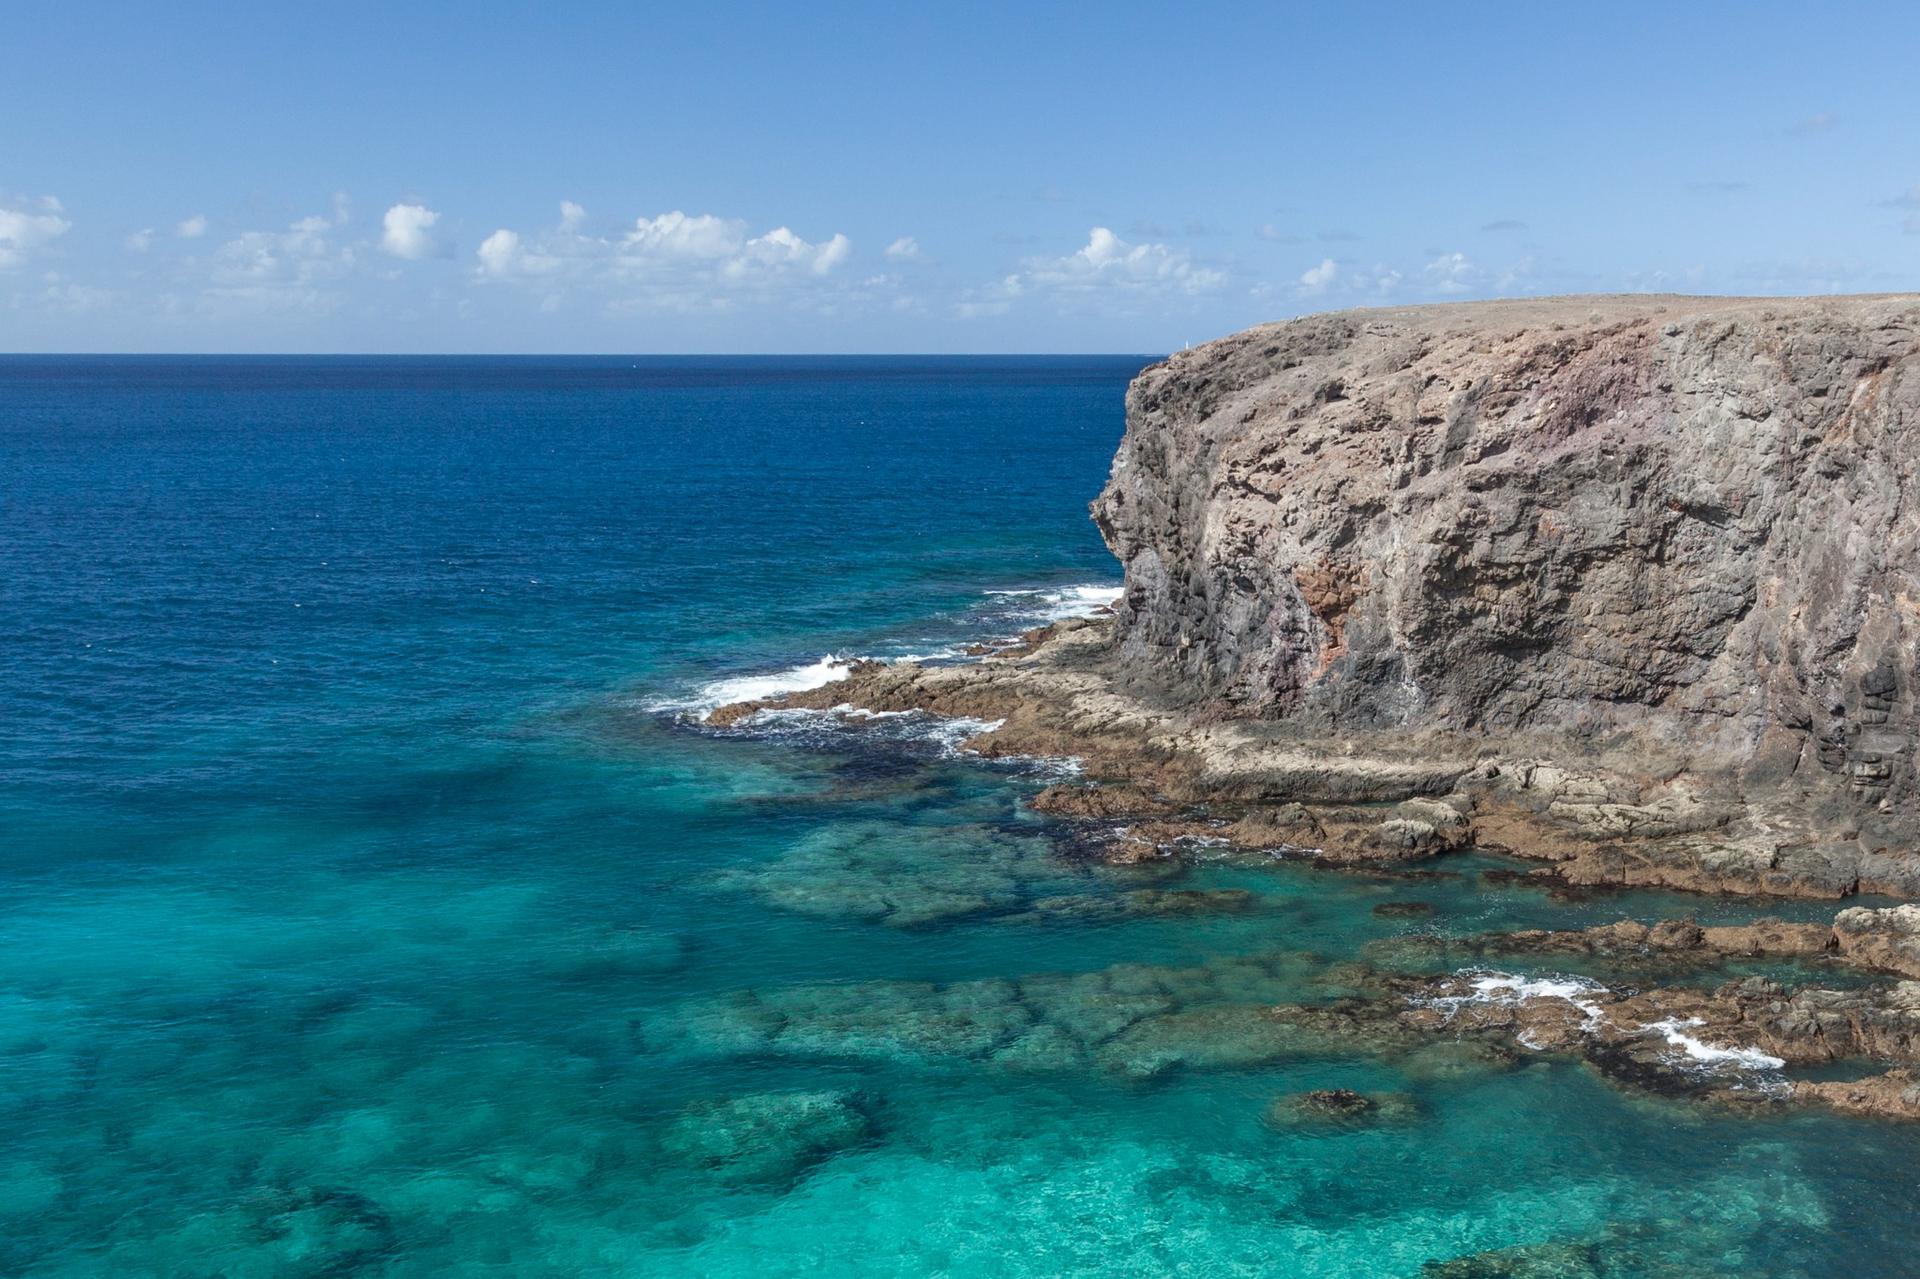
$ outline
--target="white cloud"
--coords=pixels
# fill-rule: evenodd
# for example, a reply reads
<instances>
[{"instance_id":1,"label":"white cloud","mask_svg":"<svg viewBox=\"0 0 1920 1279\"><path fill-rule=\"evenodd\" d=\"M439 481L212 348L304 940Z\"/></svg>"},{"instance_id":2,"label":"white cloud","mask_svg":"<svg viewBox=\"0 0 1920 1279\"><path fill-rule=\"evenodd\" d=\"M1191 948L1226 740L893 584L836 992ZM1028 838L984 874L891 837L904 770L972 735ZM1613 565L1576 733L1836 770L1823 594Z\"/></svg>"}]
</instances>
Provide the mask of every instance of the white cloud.
<instances>
[{"instance_id":1,"label":"white cloud","mask_svg":"<svg viewBox=\"0 0 1920 1279\"><path fill-rule=\"evenodd\" d=\"M1479 268L1463 252L1444 253L1430 262L1422 270L1429 285L1440 293L1454 295L1471 291L1480 285L1484 277Z\"/></svg>"},{"instance_id":2,"label":"white cloud","mask_svg":"<svg viewBox=\"0 0 1920 1279\"><path fill-rule=\"evenodd\" d=\"M336 245L330 236L335 224L328 217L310 216L292 223L284 232L247 231L221 244L209 258L211 283L204 295L212 301L234 301L250 306L278 310L326 310L339 302L338 296L323 287L347 273L357 259L352 245Z\"/></svg>"},{"instance_id":3,"label":"white cloud","mask_svg":"<svg viewBox=\"0 0 1920 1279\"><path fill-rule=\"evenodd\" d=\"M46 195L37 200L0 205L0 270L9 269L23 265L32 254L68 231L72 224L65 216L60 200Z\"/></svg>"},{"instance_id":4,"label":"white cloud","mask_svg":"<svg viewBox=\"0 0 1920 1279\"><path fill-rule=\"evenodd\" d=\"M1049 295L1068 303L1100 299L1105 303L1208 294L1227 284L1226 272L1196 264L1188 252L1162 243L1129 243L1107 227L1091 227L1086 245L1067 256L1028 258L1017 270L981 288L965 291L955 304L955 313L963 319L1005 314L1019 298Z\"/></svg>"},{"instance_id":5,"label":"white cloud","mask_svg":"<svg viewBox=\"0 0 1920 1279\"><path fill-rule=\"evenodd\" d=\"M208 218L203 214L196 214L178 222L175 229L177 236L188 239L198 238L206 233L208 226Z\"/></svg>"},{"instance_id":6,"label":"white cloud","mask_svg":"<svg viewBox=\"0 0 1920 1279\"><path fill-rule=\"evenodd\" d=\"M920 257L921 251L916 239L910 236L903 236L890 243L884 251L886 257L899 261L913 260Z\"/></svg>"},{"instance_id":7,"label":"white cloud","mask_svg":"<svg viewBox=\"0 0 1920 1279\"><path fill-rule=\"evenodd\" d=\"M495 231L482 242L477 252L480 262L479 273L485 278L504 279L517 276L528 277L554 274L564 266L562 259L548 254L530 252L523 247L521 236L507 228Z\"/></svg>"},{"instance_id":8,"label":"white cloud","mask_svg":"<svg viewBox=\"0 0 1920 1279\"><path fill-rule=\"evenodd\" d=\"M123 240L123 244L127 251L135 253L145 253L150 249L155 235L155 228L148 227L128 234Z\"/></svg>"},{"instance_id":9,"label":"white cloud","mask_svg":"<svg viewBox=\"0 0 1920 1279\"><path fill-rule=\"evenodd\" d=\"M582 233L585 210L568 201L561 206L561 220L553 230L528 236L502 227L479 246L476 276L485 281L518 280L551 291L572 285L627 294L626 305L713 306L738 293L800 287L806 281L827 278L851 257L852 243L843 233L812 243L785 226L750 236L746 222L708 214L690 215L677 210L635 220L626 231L609 237Z\"/></svg>"},{"instance_id":10,"label":"white cloud","mask_svg":"<svg viewBox=\"0 0 1920 1279\"><path fill-rule=\"evenodd\" d=\"M1222 271L1197 266L1187 252L1161 243L1128 243L1106 227L1092 227L1086 246L1063 258L1030 258L1012 279L1021 291L1034 286L1065 292L1079 293L1110 289L1141 293L1205 293L1221 287L1227 279Z\"/></svg>"},{"instance_id":11,"label":"white cloud","mask_svg":"<svg viewBox=\"0 0 1920 1279\"><path fill-rule=\"evenodd\" d=\"M402 203L390 207L383 216L383 230L380 242L381 251L404 260L418 260L435 254L439 249L430 229L439 221L440 214L419 203Z\"/></svg>"},{"instance_id":12,"label":"white cloud","mask_svg":"<svg viewBox=\"0 0 1920 1279\"><path fill-rule=\"evenodd\" d=\"M1298 282L1302 292L1315 295L1324 293L1341 272L1338 265L1332 258L1325 258L1322 262L1302 273Z\"/></svg>"},{"instance_id":13,"label":"white cloud","mask_svg":"<svg viewBox=\"0 0 1920 1279\"><path fill-rule=\"evenodd\" d=\"M640 217L621 242L621 247L627 255L644 259L669 260L715 260L727 258L739 252L745 239L740 225L709 215L690 216L673 210L652 219Z\"/></svg>"},{"instance_id":14,"label":"white cloud","mask_svg":"<svg viewBox=\"0 0 1920 1279\"><path fill-rule=\"evenodd\" d=\"M1367 266L1327 258L1303 272L1293 283L1292 294L1299 299L1319 299L1330 294L1365 304L1377 304L1396 293L1403 278L1399 271L1383 263Z\"/></svg>"}]
</instances>

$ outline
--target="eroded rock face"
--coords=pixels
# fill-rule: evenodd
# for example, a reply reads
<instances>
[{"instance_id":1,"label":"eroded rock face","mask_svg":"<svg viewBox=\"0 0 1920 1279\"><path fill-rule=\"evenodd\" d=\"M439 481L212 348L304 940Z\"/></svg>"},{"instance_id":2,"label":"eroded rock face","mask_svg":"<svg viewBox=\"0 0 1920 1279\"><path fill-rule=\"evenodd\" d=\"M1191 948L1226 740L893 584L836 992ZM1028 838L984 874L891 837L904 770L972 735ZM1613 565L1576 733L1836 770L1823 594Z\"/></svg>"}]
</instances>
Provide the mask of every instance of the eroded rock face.
<instances>
[{"instance_id":1,"label":"eroded rock face","mask_svg":"<svg viewBox=\"0 0 1920 1279\"><path fill-rule=\"evenodd\" d=\"M1340 313L1262 327L1182 353L1140 375L1128 395L1128 428L1094 518L1128 574L1118 631L1124 670L1133 686L1296 726L1304 737L1435 730L1537 745L1545 758L1598 757L1630 774L1697 773L1727 787L1812 790L1829 811L1879 830L1915 803L1920 568L1920 297L1788 300L1581 298ZM1616 821L1633 838L1685 835L1643 811L1604 812L1594 796L1588 822Z\"/></svg>"}]
</instances>

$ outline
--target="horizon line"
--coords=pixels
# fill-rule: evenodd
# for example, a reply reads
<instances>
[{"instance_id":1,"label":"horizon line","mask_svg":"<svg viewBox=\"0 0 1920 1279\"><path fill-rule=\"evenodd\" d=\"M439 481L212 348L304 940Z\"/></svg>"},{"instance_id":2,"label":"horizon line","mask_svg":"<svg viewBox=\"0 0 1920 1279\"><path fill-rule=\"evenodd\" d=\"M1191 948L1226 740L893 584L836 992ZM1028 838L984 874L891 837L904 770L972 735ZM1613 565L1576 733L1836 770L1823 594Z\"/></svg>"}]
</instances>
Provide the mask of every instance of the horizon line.
<instances>
[{"instance_id":1,"label":"horizon line","mask_svg":"<svg viewBox=\"0 0 1920 1279\"><path fill-rule=\"evenodd\" d=\"M506 352L460 351L382 352L282 351L256 352L236 351L153 351L0 351L0 359L95 358L339 358L346 359L481 358L531 359L539 358L740 359L770 359L793 358L816 359L849 358L923 359L928 358L1031 358L1036 359L1146 357L1164 358L1173 351L969 351L861 352L774 351L758 352L642 352L624 351Z\"/></svg>"}]
</instances>

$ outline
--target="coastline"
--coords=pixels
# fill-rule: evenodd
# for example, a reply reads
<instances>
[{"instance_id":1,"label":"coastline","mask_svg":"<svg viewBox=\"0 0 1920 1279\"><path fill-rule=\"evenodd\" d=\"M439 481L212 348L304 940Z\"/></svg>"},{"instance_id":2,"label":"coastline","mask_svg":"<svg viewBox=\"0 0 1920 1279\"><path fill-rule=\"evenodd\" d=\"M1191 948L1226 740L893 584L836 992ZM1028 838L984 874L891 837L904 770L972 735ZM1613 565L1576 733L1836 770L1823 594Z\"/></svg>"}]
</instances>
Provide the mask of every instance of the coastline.
<instances>
[{"instance_id":1,"label":"coastline","mask_svg":"<svg viewBox=\"0 0 1920 1279\"><path fill-rule=\"evenodd\" d=\"M1318 741L1151 700L1126 688L1111 662L1114 621L1102 616L1061 620L955 664L855 662L835 681L715 708L704 720L708 729L752 731L757 717L801 710L835 715L851 723L917 712L977 728L960 745L983 758L1062 757L1078 760L1085 778L1046 786L1028 801L1035 812L1100 833L1083 845L1112 866L1142 866L1207 850L1307 862L1326 872L1416 873L1453 855L1482 850L1536 864L1523 878L1562 893L1652 887L1716 898L1831 901L1914 892L1900 862L1849 877L1782 838L1766 817L1679 784L1466 749L1428 734L1399 742ZM1622 1085L1731 1106L1819 1105L1876 1118L1919 1120L1920 1115L1920 906L1849 906L1826 925L1760 919L1738 927L1702 928L1685 920L1477 936L1455 944L1467 966L1450 975L1409 978L1377 965L1346 973L1367 991L1328 1008L1268 1008L1264 1018L1360 1052L1405 1051L1432 1038L1573 1055ZM1733 957L1810 961L1892 982L1836 989L1747 978L1706 991L1684 985L1615 992L1595 984L1570 987L1502 975L1487 962L1575 954L1658 960L1661 971L1706 967ZM1838 1061L1872 1063L1858 1079L1755 1082L1740 1071L1702 1076L1701 1062L1773 1067Z\"/></svg>"}]
</instances>

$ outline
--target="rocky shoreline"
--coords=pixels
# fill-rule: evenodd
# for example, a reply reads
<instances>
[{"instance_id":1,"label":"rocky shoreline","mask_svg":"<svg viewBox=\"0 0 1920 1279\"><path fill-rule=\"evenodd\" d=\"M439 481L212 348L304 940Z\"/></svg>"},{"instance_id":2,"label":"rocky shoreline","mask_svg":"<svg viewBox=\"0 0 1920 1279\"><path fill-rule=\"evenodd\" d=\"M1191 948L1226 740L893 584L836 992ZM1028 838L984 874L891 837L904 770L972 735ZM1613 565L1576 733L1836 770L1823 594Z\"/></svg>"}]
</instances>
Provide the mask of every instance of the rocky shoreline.
<instances>
[{"instance_id":1,"label":"rocky shoreline","mask_svg":"<svg viewBox=\"0 0 1920 1279\"><path fill-rule=\"evenodd\" d=\"M991 724L965 744L981 757L1068 756L1081 760L1093 781L1047 786L1029 801L1037 811L1108 834L1084 845L1117 867L1148 865L1203 847L1302 859L1328 869L1407 868L1463 850L1488 847L1543 863L1526 878L1568 886L1653 887L1760 897L1842 899L1864 888L1799 874L1791 858L1740 856L1725 829L1699 815L1701 799L1671 792L1650 802L1617 778L1572 774L1540 761L1482 758L1438 763L1404 752L1314 757L1294 743L1269 744L1256 724L1221 722L1146 703L1117 689L1100 672L1112 619L1066 621L1027 636L1018 646L957 665L859 663L832 685L715 710L710 727L748 729L763 711L813 710L850 716L915 711ZM1329 1004L1210 1011L1177 1030L1226 1036L1217 1051L1242 1062L1250 1025L1283 1056L1305 1035L1359 1055L1400 1054L1429 1039L1482 1045L1473 1052L1567 1052L1624 1085L1748 1108L1805 1102L1885 1118L1920 1119L1920 942L1920 905L1841 908L1831 923L1758 922L1705 928L1686 920L1487 935L1447 942L1410 938L1413 949L1443 948L1468 975L1404 977L1387 968L1336 966L1329 979L1346 993ZM1840 990L1748 979L1710 990L1659 986L1625 993L1512 979L1512 988L1476 989L1498 963L1571 957L1655 961L1652 971L1668 973L1737 958L1807 959L1896 982ZM1795 1066L1857 1060L1865 1073L1853 1081L1780 1081L1764 1088L1707 1071L1653 1026L1670 1028L1708 1050ZM1213 1060L1208 1048L1183 1043L1168 1061Z\"/></svg>"},{"instance_id":2,"label":"rocky shoreline","mask_svg":"<svg viewBox=\"0 0 1920 1279\"><path fill-rule=\"evenodd\" d=\"M965 745L983 756L1073 757L1088 781L1047 787L1031 806L1089 831L1100 859L1145 865L1202 847L1303 859L1333 870L1398 870L1471 849L1532 863L1524 878L1563 893L1638 888L1763 899L1920 898L1920 518L1920 298L1797 299L1579 298L1320 316L1248 331L1148 368L1129 390L1127 431L1093 518L1126 571L1125 593L1109 616L1059 622L956 664L862 663L820 688L714 710L707 723L725 729L777 710L931 714L985 724ZM1810 1103L1870 1115L1920 1119L1920 906L1840 908L1831 922L1702 927L1687 921L1476 937L1452 944L1473 957L1596 957L1663 974L1750 958L1823 966L1888 980L1837 988L1748 977L1711 989L1527 982L1481 968L1442 977L1348 971L1354 992L1326 1004L1195 1012L1155 1040L1177 1060L1208 1059L1207 1033L1227 1060L1308 1038L1374 1054L1433 1040L1576 1055L1616 1081L1734 1104ZM1851 1080L1735 1082L1697 1065L1724 1061L1857 1067ZM1358 1094L1282 1107L1289 1118L1368 1113ZM1074 1060L1113 1055L1115 1040L1074 1041Z\"/></svg>"},{"instance_id":3,"label":"rocky shoreline","mask_svg":"<svg viewBox=\"0 0 1920 1279\"><path fill-rule=\"evenodd\" d=\"M1034 799L1035 809L1061 817L1129 821L1134 827L1114 857L1147 857L1185 837L1223 840L1250 850L1291 850L1339 865L1403 864L1471 846L1539 863L1537 879L1572 888L1641 887L1709 893L1841 900L1856 895L1920 897L1920 858L1904 848L1843 849L1768 811L1717 795L1692 778L1643 779L1526 756L1506 756L1483 744L1432 732L1360 735L1329 742L1308 742L1262 720L1231 719L1150 701L1124 689L1109 669L1115 621L1096 617L1063 622L1027 636L1020 646L961 665L857 663L844 679L802 692L719 708L706 723L727 728L765 710L857 708L866 712L922 712L994 724L965 744L983 756L1060 756L1081 759L1094 784L1052 787Z\"/></svg>"}]
</instances>

